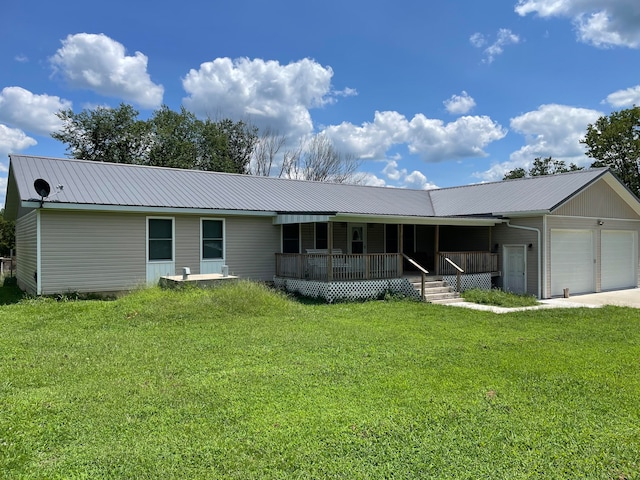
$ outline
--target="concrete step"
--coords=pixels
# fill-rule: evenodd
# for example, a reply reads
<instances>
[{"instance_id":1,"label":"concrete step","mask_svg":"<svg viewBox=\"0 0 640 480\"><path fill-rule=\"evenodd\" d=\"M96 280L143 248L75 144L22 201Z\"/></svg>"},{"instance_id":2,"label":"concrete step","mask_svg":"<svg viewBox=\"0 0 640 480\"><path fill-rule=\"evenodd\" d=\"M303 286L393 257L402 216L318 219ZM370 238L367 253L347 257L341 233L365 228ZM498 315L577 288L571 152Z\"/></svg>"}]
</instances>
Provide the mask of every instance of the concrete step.
<instances>
[{"instance_id":1,"label":"concrete step","mask_svg":"<svg viewBox=\"0 0 640 480\"><path fill-rule=\"evenodd\" d=\"M449 299L454 298L458 298L459 294L456 292L449 291L447 292L433 293L425 292L425 293L424 297L426 301L431 302L435 300Z\"/></svg>"},{"instance_id":2,"label":"concrete step","mask_svg":"<svg viewBox=\"0 0 640 480\"><path fill-rule=\"evenodd\" d=\"M436 287L425 287L425 295L427 294L431 294L446 293L451 292L451 288L448 286L438 286ZM419 285L414 285L417 291L421 291L421 286Z\"/></svg>"}]
</instances>

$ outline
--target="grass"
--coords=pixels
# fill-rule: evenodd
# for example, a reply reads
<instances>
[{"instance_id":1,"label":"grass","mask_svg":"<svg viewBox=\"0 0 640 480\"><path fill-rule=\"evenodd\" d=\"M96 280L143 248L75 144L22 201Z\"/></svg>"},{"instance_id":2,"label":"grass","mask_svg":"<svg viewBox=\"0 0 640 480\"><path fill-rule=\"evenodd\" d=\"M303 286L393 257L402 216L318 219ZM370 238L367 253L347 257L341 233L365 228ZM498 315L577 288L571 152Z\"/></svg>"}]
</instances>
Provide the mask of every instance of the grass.
<instances>
[{"instance_id":1,"label":"grass","mask_svg":"<svg viewBox=\"0 0 640 480\"><path fill-rule=\"evenodd\" d=\"M536 297L532 295L520 295L507 292L497 289L486 290L478 289L472 289L463 292L462 296L464 300L469 302L510 308L521 307L534 306L538 304Z\"/></svg>"},{"instance_id":2,"label":"grass","mask_svg":"<svg viewBox=\"0 0 640 480\"><path fill-rule=\"evenodd\" d=\"M623 479L640 478L640 314L634 309L610 307L599 309L554 309L501 315L406 301L305 306L255 284L244 283L207 291L187 289L180 291L142 290L115 301L57 301L32 298L0 309L0 478L25 479L92 478L219 478L240 479L263 478L566 478Z\"/></svg>"}]
</instances>

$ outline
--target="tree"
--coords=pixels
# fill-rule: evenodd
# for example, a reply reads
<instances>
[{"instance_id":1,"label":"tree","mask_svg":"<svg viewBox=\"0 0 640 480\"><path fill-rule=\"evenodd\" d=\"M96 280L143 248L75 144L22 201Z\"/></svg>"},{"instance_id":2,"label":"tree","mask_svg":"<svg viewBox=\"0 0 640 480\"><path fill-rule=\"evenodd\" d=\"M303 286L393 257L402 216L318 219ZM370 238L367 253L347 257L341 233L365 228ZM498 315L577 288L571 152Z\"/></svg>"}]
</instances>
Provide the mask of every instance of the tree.
<instances>
[{"instance_id":1,"label":"tree","mask_svg":"<svg viewBox=\"0 0 640 480\"><path fill-rule=\"evenodd\" d=\"M149 139L148 134L148 124L137 119L139 112L129 105L123 103L117 108L98 107L94 110L85 110L76 114L71 109L59 111L56 115L64 122L61 130L52 134L53 138L67 144L67 150L73 158L131 164L138 163L147 153Z\"/></svg>"},{"instance_id":2,"label":"tree","mask_svg":"<svg viewBox=\"0 0 640 480\"><path fill-rule=\"evenodd\" d=\"M4 208L0 212L0 256L8 256L12 250L16 251L15 250L15 222L4 219Z\"/></svg>"},{"instance_id":3,"label":"tree","mask_svg":"<svg viewBox=\"0 0 640 480\"><path fill-rule=\"evenodd\" d=\"M591 167L609 167L636 196L640 196L640 107L634 107L611 113L609 116L602 116L593 124L588 124L586 136L581 142L587 146L586 155L594 159Z\"/></svg>"},{"instance_id":4,"label":"tree","mask_svg":"<svg viewBox=\"0 0 640 480\"><path fill-rule=\"evenodd\" d=\"M528 171L521 167L515 169L508 172L504 175L503 180L528 177L550 175L580 170L584 167L579 167L571 162L567 168L565 161L553 159L551 156L545 158L537 157L534 159L532 167Z\"/></svg>"},{"instance_id":5,"label":"tree","mask_svg":"<svg viewBox=\"0 0 640 480\"><path fill-rule=\"evenodd\" d=\"M287 138L271 128L267 127L262 133L256 144L251 162L251 174L261 176L270 176L273 168L276 166L278 156L280 151L286 143Z\"/></svg>"},{"instance_id":6,"label":"tree","mask_svg":"<svg viewBox=\"0 0 640 480\"><path fill-rule=\"evenodd\" d=\"M249 173L249 164L257 139L257 128L240 121L236 122L229 119L214 121L210 119L201 120L183 108L178 113L164 106L156 110L147 121L137 119L139 112L129 105L122 104L116 109L99 107L94 110L84 110L77 114L70 110L63 110L56 115L63 120L63 128L51 136L65 143L72 157L90 160L180 168L239 173Z\"/></svg>"}]
</instances>

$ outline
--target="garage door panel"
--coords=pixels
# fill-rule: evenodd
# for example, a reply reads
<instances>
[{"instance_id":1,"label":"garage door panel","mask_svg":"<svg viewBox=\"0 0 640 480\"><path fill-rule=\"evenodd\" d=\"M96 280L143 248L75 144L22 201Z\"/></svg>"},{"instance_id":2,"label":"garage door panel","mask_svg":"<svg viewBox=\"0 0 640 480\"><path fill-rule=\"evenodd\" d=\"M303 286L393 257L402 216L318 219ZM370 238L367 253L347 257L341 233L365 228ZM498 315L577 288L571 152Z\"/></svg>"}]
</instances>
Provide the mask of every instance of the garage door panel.
<instances>
[{"instance_id":1,"label":"garage door panel","mask_svg":"<svg viewBox=\"0 0 640 480\"><path fill-rule=\"evenodd\" d=\"M594 246L592 230L551 230L551 295L562 295L563 289L568 288L571 293L585 293L595 291Z\"/></svg>"},{"instance_id":2,"label":"garage door panel","mask_svg":"<svg viewBox=\"0 0 640 480\"><path fill-rule=\"evenodd\" d=\"M601 290L607 290L633 287L637 286L637 242L636 233L632 231L603 230L601 234Z\"/></svg>"}]
</instances>

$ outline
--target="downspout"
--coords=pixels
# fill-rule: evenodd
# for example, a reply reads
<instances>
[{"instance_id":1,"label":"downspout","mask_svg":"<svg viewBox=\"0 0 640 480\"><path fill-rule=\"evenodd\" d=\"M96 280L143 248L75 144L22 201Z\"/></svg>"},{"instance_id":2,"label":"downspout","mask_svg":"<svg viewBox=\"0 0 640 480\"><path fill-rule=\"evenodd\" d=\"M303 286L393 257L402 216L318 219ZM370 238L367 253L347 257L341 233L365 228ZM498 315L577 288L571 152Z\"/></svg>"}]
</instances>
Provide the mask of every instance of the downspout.
<instances>
[{"instance_id":1,"label":"downspout","mask_svg":"<svg viewBox=\"0 0 640 480\"><path fill-rule=\"evenodd\" d=\"M541 261L541 233L540 229L534 227L530 227L517 225L511 225L508 219L505 223L508 227L518 229L533 231L537 232L537 254L538 258L537 267L537 279L538 299L542 299L541 282L541 272L542 268Z\"/></svg>"}]
</instances>

